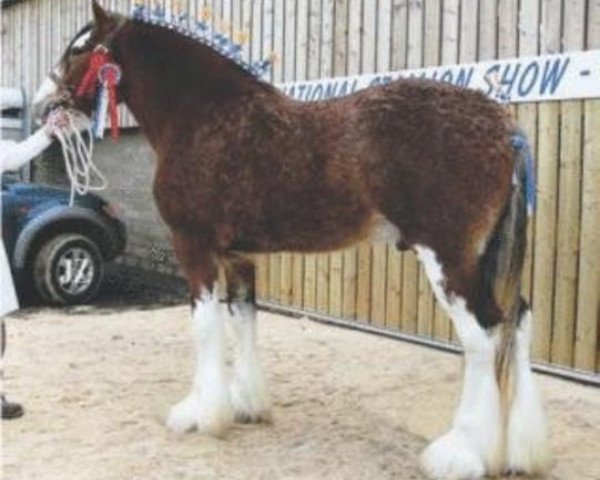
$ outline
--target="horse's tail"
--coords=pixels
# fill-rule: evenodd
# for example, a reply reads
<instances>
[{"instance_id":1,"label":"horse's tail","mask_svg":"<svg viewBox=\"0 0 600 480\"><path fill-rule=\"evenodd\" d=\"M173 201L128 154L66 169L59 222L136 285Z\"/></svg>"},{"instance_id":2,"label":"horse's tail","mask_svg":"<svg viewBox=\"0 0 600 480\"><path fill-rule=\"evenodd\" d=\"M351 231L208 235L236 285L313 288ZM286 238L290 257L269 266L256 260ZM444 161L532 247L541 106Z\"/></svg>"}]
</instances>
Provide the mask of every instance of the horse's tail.
<instances>
[{"instance_id":1,"label":"horse's tail","mask_svg":"<svg viewBox=\"0 0 600 480\"><path fill-rule=\"evenodd\" d=\"M511 137L511 145L513 149L515 160L511 193L502 216L497 226L487 252L486 276L490 281L491 292L496 304L503 316L504 323L511 325L518 321L521 304L520 295L521 280L527 241L527 226L528 214L533 211L535 198L535 181L533 177L533 160L527 139L522 130L517 130Z\"/></svg>"},{"instance_id":2,"label":"horse's tail","mask_svg":"<svg viewBox=\"0 0 600 480\"><path fill-rule=\"evenodd\" d=\"M485 287L491 294L502 316L502 321L498 326L500 337L496 358L496 375L501 397L502 415L507 422L512 396L512 382L511 375L515 346L515 337L522 311L526 306L520 295L522 273L527 243L527 227L528 213L534 209L535 183L533 176L533 161L526 136L521 130L515 130L510 139L515 158L512 189L503 214L488 245L483 261Z\"/></svg>"}]
</instances>

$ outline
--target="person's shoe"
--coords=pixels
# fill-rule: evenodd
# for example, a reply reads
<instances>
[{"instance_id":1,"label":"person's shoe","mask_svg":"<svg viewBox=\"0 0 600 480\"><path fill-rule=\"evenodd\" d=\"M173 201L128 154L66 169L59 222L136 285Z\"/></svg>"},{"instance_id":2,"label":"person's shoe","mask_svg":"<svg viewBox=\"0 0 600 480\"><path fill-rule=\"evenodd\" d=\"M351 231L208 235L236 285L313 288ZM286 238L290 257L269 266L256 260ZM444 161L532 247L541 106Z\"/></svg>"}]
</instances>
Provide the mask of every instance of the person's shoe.
<instances>
[{"instance_id":1,"label":"person's shoe","mask_svg":"<svg viewBox=\"0 0 600 480\"><path fill-rule=\"evenodd\" d=\"M3 396L1 397L2 407L2 420L9 419L15 419L21 417L24 413L24 409L20 404L16 403L10 402Z\"/></svg>"}]
</instances>

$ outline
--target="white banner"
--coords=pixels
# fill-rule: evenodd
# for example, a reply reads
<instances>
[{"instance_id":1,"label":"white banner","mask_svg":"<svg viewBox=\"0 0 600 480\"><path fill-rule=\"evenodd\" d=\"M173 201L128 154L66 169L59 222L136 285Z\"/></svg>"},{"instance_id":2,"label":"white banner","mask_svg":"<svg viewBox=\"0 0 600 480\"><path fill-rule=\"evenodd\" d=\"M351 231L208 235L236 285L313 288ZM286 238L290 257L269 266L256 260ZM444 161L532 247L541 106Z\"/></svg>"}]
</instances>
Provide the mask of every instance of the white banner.
<instances>
[{"instance_id":1,"label":"white banner","mask_svg":"<svg viewBox=\"0 0 600 480\"><path fill-rule=\"evenodd\" d=\"M481 91L495 99L512 103L591 98L600 97L600 50L498 60L469 64L433 67L411 70L325 79L289 83L278 85L286 94L298 100L309 101L340 97L371 86L385 84L399 78L427 78Z\"/></svg>"}]
</instances>

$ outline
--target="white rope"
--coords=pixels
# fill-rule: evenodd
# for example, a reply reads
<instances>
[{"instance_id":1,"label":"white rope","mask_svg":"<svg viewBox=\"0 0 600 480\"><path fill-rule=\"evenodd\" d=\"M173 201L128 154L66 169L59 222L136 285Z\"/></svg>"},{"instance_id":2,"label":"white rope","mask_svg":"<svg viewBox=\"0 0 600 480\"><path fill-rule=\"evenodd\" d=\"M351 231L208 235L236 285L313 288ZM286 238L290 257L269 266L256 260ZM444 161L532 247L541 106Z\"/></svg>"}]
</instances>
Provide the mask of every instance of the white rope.
<instances>
[{"instance_id":1,"label":"white rope","mask_svg":"<svg viewBox=\"0 0 600 480\"><path fill-rule=\"evenodd\" d=\"M108 185L106 178L93 162L93 138L90 121L83 113L67 109L61 117L61 121L51 122L52 132L61 145L66 171L71 183L70 205L73 206L76 193L82 196L91 191L97 191L106 189ZM93 184L94 177L98 180L97 185ZM77 126L84 126L84 132Z\"/></svg>"}]
</instances>

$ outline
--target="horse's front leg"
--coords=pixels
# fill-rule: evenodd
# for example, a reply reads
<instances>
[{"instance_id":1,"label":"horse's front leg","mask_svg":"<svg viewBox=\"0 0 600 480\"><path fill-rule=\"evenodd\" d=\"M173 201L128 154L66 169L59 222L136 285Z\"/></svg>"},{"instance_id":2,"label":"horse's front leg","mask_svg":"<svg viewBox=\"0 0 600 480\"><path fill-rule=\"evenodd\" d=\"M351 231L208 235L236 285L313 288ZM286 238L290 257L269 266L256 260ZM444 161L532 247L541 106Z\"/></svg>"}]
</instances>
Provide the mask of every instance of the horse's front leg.
<instances>
[{"instance_id":1,"label":"horse's front leg","mask_svg":"<svg viewBox=\"0 0 600 480\"><path fill-rule=\"evenodd\" d=\"M257 345L255 291L255 265L251 260L230 253L225 259L225 271L227 283L228 318L234 332L235 342L234 374L231 383L231 397L237 421L247 423L267 422L271 420L271 403L259 356Z\"/></svg>"},{"instance_id":2,"label":"horse's front leg","mask_svg":"<svg viewBox=\"0 0 600 480\"><path fill-rule=\"evenodd\" d=\"M218 269L216 256L209 243L202 238L174 234L174 243L176 252L182 267L188 279L192 300L192 327L196 350L196 369L191 391L186 398L172 408L166 424L175 432L183 432L195 429L220 437L233 422L234 415L229 393L225 359L225 328L217 285Z\"/></svg>"}]
</instances>

